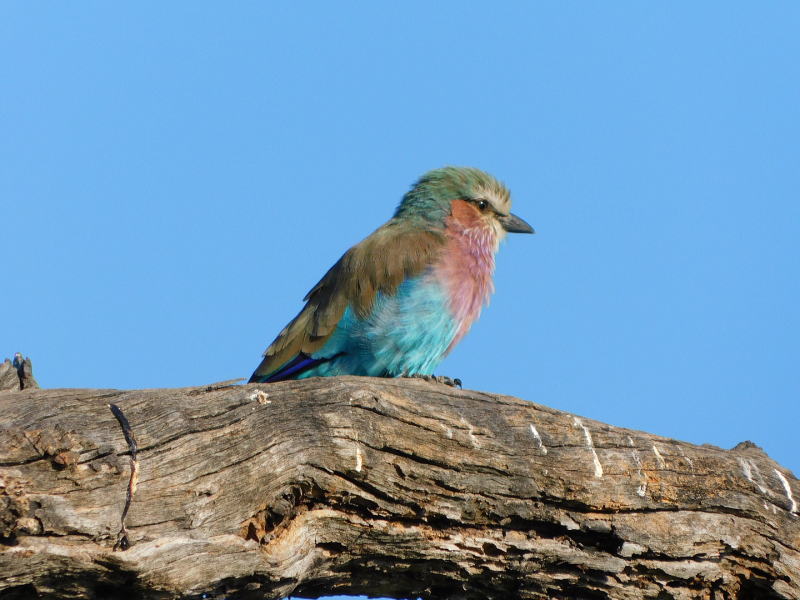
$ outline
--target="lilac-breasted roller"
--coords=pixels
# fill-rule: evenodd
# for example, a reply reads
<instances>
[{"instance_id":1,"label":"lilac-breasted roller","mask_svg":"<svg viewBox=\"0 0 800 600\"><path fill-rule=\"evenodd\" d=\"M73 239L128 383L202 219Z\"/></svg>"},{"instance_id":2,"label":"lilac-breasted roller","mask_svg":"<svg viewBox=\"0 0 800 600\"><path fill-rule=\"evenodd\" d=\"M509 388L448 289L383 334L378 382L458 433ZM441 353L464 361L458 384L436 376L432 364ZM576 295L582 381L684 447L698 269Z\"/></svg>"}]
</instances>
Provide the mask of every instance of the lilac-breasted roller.
<instances>
[{"instance_id":1,"label":"lilac-breasted roller","mask_svg":"<svg viewBox=\"0 0 800 600\"><path fill-rule=\"evenodd\" d=\"M403 198L391 220L346 252L305 297L306 305L269 346L249 382L269 382L318 376L353 375L393 377L415 376L430 377L437 366L467 332L493 291L494 255L506 232L533 233L531 226L510 212L511 201L508 189L494 177L475 168L445 167L425 173Z\"/></svg>"}]
</instances>

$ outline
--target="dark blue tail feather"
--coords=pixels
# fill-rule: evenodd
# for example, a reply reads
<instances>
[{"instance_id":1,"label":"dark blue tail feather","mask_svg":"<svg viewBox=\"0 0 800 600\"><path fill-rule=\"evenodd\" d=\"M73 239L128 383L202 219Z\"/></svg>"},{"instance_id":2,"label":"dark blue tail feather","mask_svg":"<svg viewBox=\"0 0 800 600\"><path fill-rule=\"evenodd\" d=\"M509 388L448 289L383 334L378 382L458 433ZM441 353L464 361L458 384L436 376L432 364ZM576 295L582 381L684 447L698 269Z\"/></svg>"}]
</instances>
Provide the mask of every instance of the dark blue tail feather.
<instances>
[{"instance_id":1,"label":"dark blue tail feather","mask_svg":"<svg viewBox=\"0 0 800 600\"><path fill-rule=\"evenodd\" d=\"M319 358L313 358L301 353L267 377L256 377L255 374L250 378L249 382L266 383L270 383L292 379L296 379L299 375L315 366L333 359L340 354L331 357Z\"/></svg>"}]
</instances>

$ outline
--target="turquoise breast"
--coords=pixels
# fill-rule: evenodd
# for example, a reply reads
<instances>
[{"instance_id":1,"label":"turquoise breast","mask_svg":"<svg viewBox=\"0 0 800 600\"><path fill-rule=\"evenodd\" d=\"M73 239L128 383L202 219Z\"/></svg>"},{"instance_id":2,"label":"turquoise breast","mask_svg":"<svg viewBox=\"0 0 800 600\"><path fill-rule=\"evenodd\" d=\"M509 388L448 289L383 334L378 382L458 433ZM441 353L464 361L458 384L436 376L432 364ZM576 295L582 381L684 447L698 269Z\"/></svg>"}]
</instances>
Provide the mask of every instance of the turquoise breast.
<instances>
[{"instance_id":1,"label":"turquoise breast","mask_svg":"<svg viewBox=\"0 0 800 600\"><path fill-rule=\"evenodd\" d=\"M389 296L378 293L371 312L366 319L359 319L351 309L347 308L337 328L323 347L312 355L313 358L336 357L305 372L299 378L345 374L394 377L421 374L429 376L445 356L458 331L458 324L451 314L445 291L439 283L428 274L407 280L399 286L396 294Z\"/></svg>"}]
</instances>

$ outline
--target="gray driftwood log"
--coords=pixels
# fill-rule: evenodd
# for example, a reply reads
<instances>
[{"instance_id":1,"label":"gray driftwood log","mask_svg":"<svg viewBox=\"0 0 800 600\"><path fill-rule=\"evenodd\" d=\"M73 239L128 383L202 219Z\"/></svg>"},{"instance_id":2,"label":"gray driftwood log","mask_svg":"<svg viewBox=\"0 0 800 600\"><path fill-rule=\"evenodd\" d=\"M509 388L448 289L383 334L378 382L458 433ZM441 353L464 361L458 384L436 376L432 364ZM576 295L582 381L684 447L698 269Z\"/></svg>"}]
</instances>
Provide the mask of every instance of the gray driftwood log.
<instances>
[{"instance_id":1,"label":"gray driftwood log","mask_svg":"<svg viewBox=\"0 0 800 600\"><path fill-rule=\"evenodd\" d=\"M130 391L34 389L0 391L0 598L169 598L184 597L269 598L347 593L403 598L548 599L796 599L800 598L800 481L748 442L732 450L700 446L606 425L519 399L415 381L347 377L275 384ZM128 447L109 403L124 410L138 442L140 481L127 518L129 549L114 551L130 474Z\"/></svg>"}]
</instances>

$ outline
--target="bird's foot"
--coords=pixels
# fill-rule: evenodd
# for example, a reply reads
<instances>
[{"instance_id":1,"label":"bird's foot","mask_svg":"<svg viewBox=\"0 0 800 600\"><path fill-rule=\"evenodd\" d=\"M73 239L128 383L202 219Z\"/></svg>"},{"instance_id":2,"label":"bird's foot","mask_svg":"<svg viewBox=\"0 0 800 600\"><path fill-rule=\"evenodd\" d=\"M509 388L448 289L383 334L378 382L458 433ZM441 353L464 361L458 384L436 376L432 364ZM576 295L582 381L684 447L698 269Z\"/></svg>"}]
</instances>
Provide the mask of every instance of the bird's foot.
<instances>
[{"instance_id":1,"label":"bird's foot","mask_svg":"<svg viewBox=\"0 0 800 600\"><path fill-rule=\"evenodd\" d=\"M425 380L423 381L433 382L453 387L462 388L462 381L458 378L453 378L446 376L426 375L420 374L416 374L409 377Z\"/></svg>"}]
</instances>

